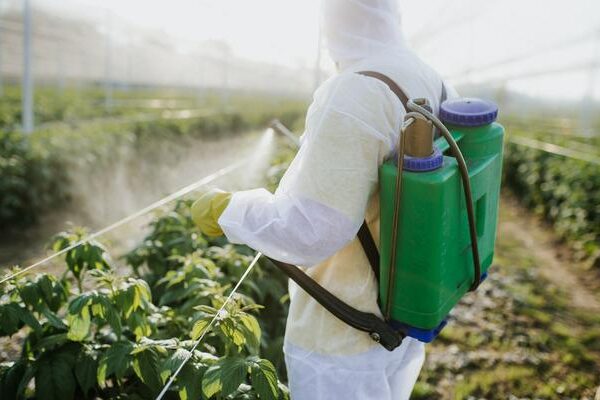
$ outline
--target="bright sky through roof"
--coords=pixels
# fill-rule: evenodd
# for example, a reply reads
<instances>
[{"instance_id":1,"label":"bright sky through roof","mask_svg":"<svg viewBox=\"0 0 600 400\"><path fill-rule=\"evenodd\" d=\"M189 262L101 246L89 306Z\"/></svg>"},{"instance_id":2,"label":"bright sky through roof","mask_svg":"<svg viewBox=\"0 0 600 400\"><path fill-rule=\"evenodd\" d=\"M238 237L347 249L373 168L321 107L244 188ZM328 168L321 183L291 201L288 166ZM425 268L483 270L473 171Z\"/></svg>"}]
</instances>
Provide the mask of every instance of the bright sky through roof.
<instances>
[{"instance_id":1,"label":"bright sky through roof","mask_svg":"<svg viewBox=\"0 0 600 400\"><path fill-rule=\"evenodd\" d=\"M463 0L400 0L405 32L416 51L443 74L455 82L477 82L492 85L505 84L507 88L520 91L534 96L578 98L588 95L600 96L600 77L596 78L600 62L600 1L594 0L509 0L497 1ZM60 0L61 4L76 4L78 8L92 7L109 8L113 14L138 26L160 30L189 42L211 39L224 40L238 56L274 63L311 68L314 64L317 46L319 0L179 0L161 1L139 0ZM58 0L36 0L45 4L58 4Z\"/></svg>"}]
</instances>

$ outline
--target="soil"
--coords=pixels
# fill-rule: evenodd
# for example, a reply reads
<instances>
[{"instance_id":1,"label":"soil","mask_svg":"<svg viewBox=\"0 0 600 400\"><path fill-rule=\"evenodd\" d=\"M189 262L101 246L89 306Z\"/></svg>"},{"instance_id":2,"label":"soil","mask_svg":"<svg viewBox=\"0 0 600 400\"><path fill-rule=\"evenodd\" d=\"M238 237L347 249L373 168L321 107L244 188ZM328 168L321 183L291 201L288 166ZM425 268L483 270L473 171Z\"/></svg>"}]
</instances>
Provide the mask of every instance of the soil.
<instances>
[{"instance_id":1,"label":"soil","mask_svg":"<svg viewBox=\"0 0 600 400\"><path fill-rule=\"evenodd\" d=\"M552 232L547 226L521 207L513 197L507 194L503 199L506 219L501 221L498 234L518 238L524 248L528 249L539 263L541 268L539 270L541 276L567 293L572 307L595 311L600 313L600 296L592 290L598 285L600 278L594 271L586 271L582 264L577 262L569 255L570 251Z\"/></svg>"}]
</instances>

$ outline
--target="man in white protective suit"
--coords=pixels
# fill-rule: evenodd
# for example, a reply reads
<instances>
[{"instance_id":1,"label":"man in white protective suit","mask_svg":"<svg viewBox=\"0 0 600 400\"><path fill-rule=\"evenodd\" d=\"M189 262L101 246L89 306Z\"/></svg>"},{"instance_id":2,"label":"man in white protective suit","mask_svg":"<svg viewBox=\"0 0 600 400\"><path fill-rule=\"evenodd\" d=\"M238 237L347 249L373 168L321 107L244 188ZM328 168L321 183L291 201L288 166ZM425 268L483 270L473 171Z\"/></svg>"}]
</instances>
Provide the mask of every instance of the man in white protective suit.
<instances>
[{"instance_id":1,"label":"man in white protective suit","mask_svg":"<svg viewBox=\"0 0 600 400\"><path fill-rule=\"evenodd\" d=\"M315 93L306 118L306 128L299 151L274 194L262 189L230 193L214 190L201 197L193 206L193 218L205 233L216 235L224 233L232 243L245 244L274 259L301 266L307 274L346 303L360 310L382 316L377 301L377 281L356 235L364 219L378 244L379 236L378 169L384 160L393 154L406 110L397 96L380 80L356 73L360 71L376 71L389 77L411 98L427 98L434 112L438 110L443 86L440 77L408 48L402 33L398 8L395 0L323 0L323 30L329 51L339 72L322 84ZM293 400L366 399L408 399L421 369L424 359L424 345L413 338L405 338L401 346L390 352L372 340L367 333L356 330L337 319L294 283L290 282L290 307L286 330L284 349L291 393Z\"/></svg>"}]
</instances>

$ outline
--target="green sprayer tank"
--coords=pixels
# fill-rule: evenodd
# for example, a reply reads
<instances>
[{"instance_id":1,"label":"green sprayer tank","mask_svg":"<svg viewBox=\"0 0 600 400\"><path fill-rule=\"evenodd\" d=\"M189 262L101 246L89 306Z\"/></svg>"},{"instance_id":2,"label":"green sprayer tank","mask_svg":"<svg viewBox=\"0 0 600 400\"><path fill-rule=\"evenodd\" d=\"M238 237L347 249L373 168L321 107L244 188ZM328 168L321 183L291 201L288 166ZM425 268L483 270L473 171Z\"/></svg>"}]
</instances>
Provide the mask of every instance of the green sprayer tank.
<instances>
[{"instance_id":1,"label":"green sprayer tank","mask_svg":"<svg viewBox=\"0 0 600 400\"><path fill-rule=\"evenodd\" d=\"M409 335L425 342L431 341L443 327L450 311L469 290L475 275L464 192L456 159L449 156L448 144L442 136L433 142L441 161L436 168L431 169L431 160L421 160L430 167L419 168L419 163L407 165L402 175L402 190L397 233L394 289L391 295L390 322L407 329ZM497 224L502 162L504 128L496 122L497 108L493 103L476 99L458 99L444 102L440 110L440 118L455 139L467 164L474 209L482 277L486 276L493 259ZM390 267L391 241L384 239L392 237L394 202L397 168L395 159L382 164L380 171L381 242L380 289L381 308L385 310Z\"/></svg>"}]
</instances>

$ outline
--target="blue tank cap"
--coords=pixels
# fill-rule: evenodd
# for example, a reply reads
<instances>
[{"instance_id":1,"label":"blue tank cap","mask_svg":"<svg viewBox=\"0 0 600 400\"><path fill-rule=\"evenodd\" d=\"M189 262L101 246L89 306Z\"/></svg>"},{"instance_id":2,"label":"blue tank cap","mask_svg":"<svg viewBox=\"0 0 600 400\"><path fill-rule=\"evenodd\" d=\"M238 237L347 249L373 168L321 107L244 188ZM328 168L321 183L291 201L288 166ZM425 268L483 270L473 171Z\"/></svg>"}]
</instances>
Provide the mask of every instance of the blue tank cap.
<instances>
[{"instance_id":1,"label":"blue tank cap","mask_svg":"<svg viewBox=\"0 0 600 400\"><path fill-rule=\"evenodd\" d=\"M459 98L457 99L447 100L441 104L439 116L442 121L449 124L466 127L471 127L487 125L495 121L498 115L498 108L496 104L490 101L474 98Z\"/></svg>"},{"instance_id":2,"label":"blue tank cap","mask_svg":"<svg viewBox=\"0 0 600 400\"><path fill-rule=\"evenodd\" d=\"M409 171L418 172L424 172L434 170L441 167L443 163L443 156L441 152L438 148L434 146L434 152L430 156L421 158L404 155L404 169Z\"/></svg>"}]
</instances>

